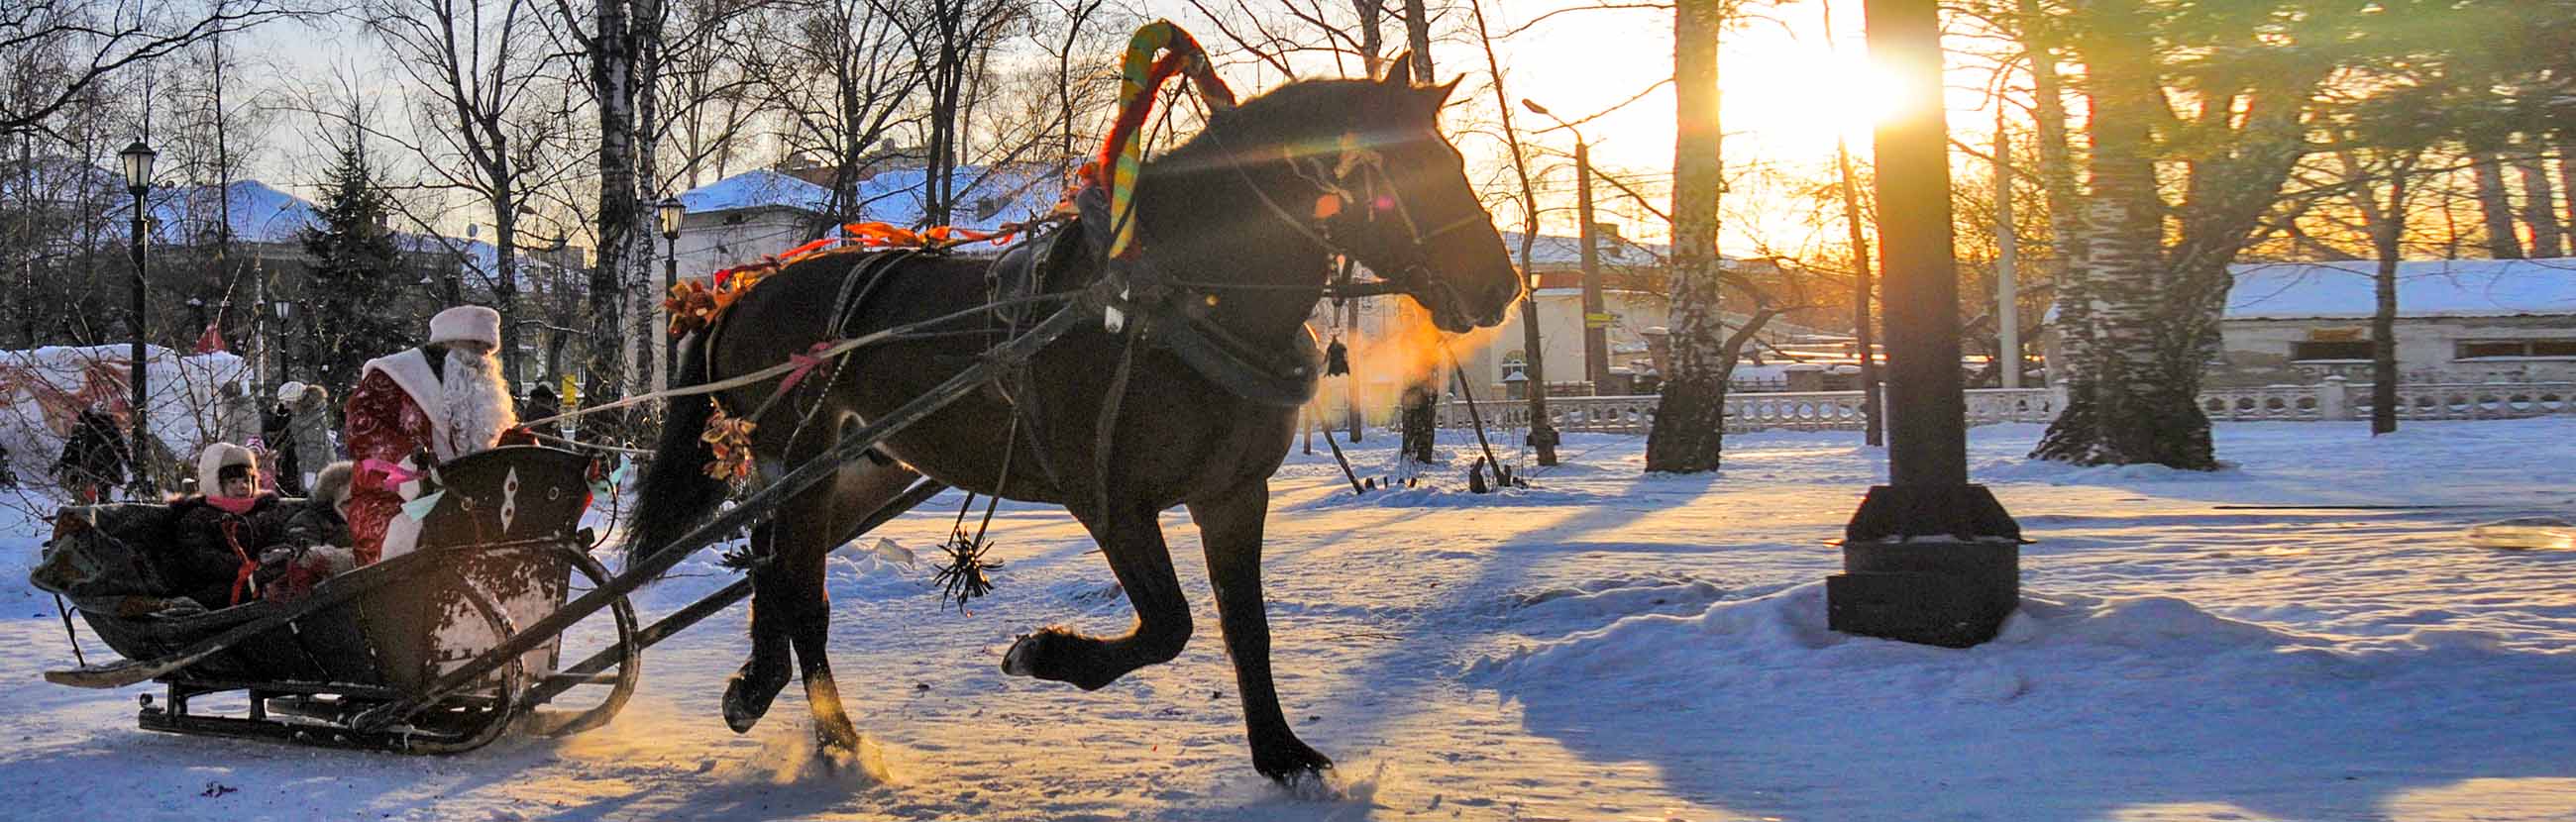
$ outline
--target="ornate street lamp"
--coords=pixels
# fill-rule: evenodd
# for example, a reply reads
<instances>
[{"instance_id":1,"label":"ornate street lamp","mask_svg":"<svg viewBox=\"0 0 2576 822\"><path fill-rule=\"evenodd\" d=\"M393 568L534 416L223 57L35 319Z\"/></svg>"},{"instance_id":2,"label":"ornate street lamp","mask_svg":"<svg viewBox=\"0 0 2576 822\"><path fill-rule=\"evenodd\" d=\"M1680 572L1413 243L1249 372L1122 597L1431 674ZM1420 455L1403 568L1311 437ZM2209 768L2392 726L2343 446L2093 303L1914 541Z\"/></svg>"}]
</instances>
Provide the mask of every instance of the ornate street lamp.
<instances>
[{"instance_id":1,"label":"ornate street lamp","mask_svg":"<svg viewBox=\"0 0 2576 822\"><path fill-rule=\"evenodd\" d=\"M145 444L148 433L147 421L146 268L146 196L150 190L156 152L139 139L120 152L125 179L134 204L131 232L132 278L130 319L133 335L130 351L131 387L129 407L131 430L127 450L128 466L132 473L131 491L138 500L149 500L159 495L145 461Z\"/></svg>"},{"instance_id":2,"label":"ornate street lamp","mask_svg":"<svg viewBox=\"0 0 2576 822\"><path fill-rule=\"evenodd\" d=\"M677 267L676 246L686 208L676 196L668 196L656 205L659 228L666 241L665 268L665 288L663 293L667 297L676 286ZM666 328L659 331L665 338L665 354L663 375L665 388L680 384L674 373L678 365L675 339L670 338Z\"/></svg>"}]
</instances>

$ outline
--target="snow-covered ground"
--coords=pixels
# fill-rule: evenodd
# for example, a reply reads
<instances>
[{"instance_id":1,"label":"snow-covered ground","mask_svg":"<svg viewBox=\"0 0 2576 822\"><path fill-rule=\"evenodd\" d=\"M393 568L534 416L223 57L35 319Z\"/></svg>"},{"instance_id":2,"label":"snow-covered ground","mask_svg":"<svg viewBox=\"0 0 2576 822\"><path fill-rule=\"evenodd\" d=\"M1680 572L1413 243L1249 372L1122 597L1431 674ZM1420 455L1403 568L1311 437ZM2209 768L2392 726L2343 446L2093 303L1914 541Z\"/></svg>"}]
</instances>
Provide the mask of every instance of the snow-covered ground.
<instances>
[{"instance_id":1,"label":"snow-covered ground","mask_svg":"<svg viewBox=\"0 0 2576 822\"><path fill-rule=\"evenodd\" d=\"M1575 435L1533 489L1483 497L1426 487L1353 499L1327 456L1294 456L1277 481L1266 576L1283 701L1303 738L1339 760L1326 790L1297 795L1268 786L1248 766L1231 679L1185 514L1166 519L1201 629L1186 654L1094 693L1001 675L999 655L1017 633L1055 622L1115 631L1130 618L1099 558L1062 513L1006 506L996 522L999 591L966 615L942 610L916 570L854 548L834 560L835 667L873 754L866 769L809 768L803 705L790 690L762 728L743 738L724 730L715 701L743 651L739 608L651 652L639 699L608 729L566 741L512 739L458 758L411 758L149 734L131 727L136 695L53 688L37 672L69 661L50 600L19 581L37 539L23 523L0 531L0 640L22 650L0 658L0 817L55 819L1033 819L2566 820L2576 815L2576 552L2501 552L2466 545L2464 527L2505 516L2576 513L2576 418L2421 424L2373 441L2358 423L2222 424L2219 451L2239 467L2208 475L2149 469L2075 469L2020 460L2038 426L1986 426L1971 433L1975 470L2025 525L2024 604L1996 643L1947 651L1826 632L1821 580L1839 566L1832 539L1884 462L1848 432L1733 436L1722 476L1642 477L1640 439ZM647 593L647 611L667 610L727 581L709 562ZM927 552L948 527L953 496L886 530L901 545ZM1391 445L1379 436L1354 451L1364 468L1384 465ZM2393 510L2260 507L2298 505L2406 505ZM1472 444L1444 443L1462 465Z\"/></svg>"}]
</instances>

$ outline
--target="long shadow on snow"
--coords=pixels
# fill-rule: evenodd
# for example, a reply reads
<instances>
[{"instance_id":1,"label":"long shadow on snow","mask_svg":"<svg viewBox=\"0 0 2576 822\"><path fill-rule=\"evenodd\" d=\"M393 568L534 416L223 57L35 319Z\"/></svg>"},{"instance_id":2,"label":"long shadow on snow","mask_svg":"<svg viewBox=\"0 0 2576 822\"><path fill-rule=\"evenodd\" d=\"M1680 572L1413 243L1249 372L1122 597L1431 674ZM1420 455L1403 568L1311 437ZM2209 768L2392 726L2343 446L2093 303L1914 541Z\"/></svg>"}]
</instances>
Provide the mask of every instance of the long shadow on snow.
<instances>
[{"instance_id":1,"label":"long shadow on snow","mask_svg":"<svg viewBox=\"0 0 2576 822\"><path fill-rule=\"evenodd\" d=\"M2326 649L2322 640L2213 616L2177 599L2027 598L2004 639L1974 649L1950 650L1839 635L1824 630L1822 584L1808 584L1754 601L1717 603L1702 617L1639 617L1568 639L1565 646L1478 663L1468 678L1522 703L1527 727L1593 759L1652 763L1682 796L1758 816L1842 819L2099 819L2139 804L2222 803L2282 819L2382 818L2390 799L2469 778L2576 777L2576 739L2542 730L2576 725L2561 689L2576 678L2576 657L2495 650L2474 636L2437 632L2356 652Z\"/></svg>"}]
</instances>

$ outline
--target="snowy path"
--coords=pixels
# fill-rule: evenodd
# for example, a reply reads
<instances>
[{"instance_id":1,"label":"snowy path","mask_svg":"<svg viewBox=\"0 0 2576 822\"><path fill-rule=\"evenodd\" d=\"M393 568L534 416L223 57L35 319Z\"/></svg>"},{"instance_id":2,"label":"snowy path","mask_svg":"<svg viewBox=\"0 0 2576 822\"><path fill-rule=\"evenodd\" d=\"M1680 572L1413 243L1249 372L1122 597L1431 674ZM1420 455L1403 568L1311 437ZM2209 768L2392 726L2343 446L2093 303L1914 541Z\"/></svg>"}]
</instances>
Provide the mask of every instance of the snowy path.
<instances>
[{"instance_id":1,"label":"snowy path","mask_svg":"<svg viewBox=\"0 0 2576 822\"><path fill-rule=\"evenodd\" d=\"M22 525L0 530L0 641L25 649L0 661L12 712L0 728L0 818L778 819L2104 819L2576 819L2576 586L2576 552L2488 553L2460 541L2466 524L2518 514L2576 514L2576 418L2421 425L2373 442L2354 424L2222 425L2219 453L2243 467L2211 475L2025 464L2036 425L1974 429L1971 460L2035 539L2023 555L2025 606L1998 642L1963 652L1844 637L1823 630L1822 580L1840 561L1829 546L1884 458L1844 432L1734 436L1722 477L1641 478L1641 440L1578 435L1534 490L1487 498L1423 488L1352 500L1328 458L1295 456L1277 481L1266 574L1284 704L1305 740L1338 759L1330 798L1289 797L1252 774L1193 530L1179 512L1166 520L1200 628L1187 653L1093 694L1001 675L998 656L1015 634L1053 622L1117 631L1131 618L1088 542L1061 513L1006 507L995 523L1000 589L968 616L939 612L918 577L846 550L834 563L835 663L846 699L882 761L877 776L810 769L796 690L747 738L724 730L714 701L743 653L739 608L654 651L637 702L609 729L564 742L509 740L463 758L403 758L146 734L131 727L135 694L56 689L36 677L66 657L50 600L21 582L34 542ZM647 594L647 611L666 610L728 580L704 563ZM947 528L947 514L916 514L885 533L925 552ZM2402 504L2479 506L2398 511L2217 509L2246 504ZM1354 458L1382 464L1390 444L1372 439Z\"/></svg>"}]
</instances>

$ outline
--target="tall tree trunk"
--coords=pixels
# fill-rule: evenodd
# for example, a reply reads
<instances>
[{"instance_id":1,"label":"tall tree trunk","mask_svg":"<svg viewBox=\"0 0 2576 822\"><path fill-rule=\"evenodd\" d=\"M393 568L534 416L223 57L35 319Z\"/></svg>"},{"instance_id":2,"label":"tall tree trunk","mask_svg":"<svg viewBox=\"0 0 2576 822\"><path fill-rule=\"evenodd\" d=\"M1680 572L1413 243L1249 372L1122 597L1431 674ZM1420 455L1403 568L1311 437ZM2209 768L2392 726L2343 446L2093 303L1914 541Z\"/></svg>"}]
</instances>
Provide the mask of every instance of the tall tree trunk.
<instances>
[{"instance_id":1,"label":"tall tree trunk","mask_svg":"<svg viewBox=\"0 0 2576 822\"><path fill-rule=\"evenodd\" d=\"M1698 472L1718 469L1721 459L1725 399L1730 363L1725 355L1717 245L1721 177L1720 148L1718 38L1725 8L1719 0L1679 0L1675 8L1676 135L1672 205L1671 306L1668 319L1671 366L1649 435L1645 468L1651 472Z\"/></svg>"},{"instance_id":2,"label":"tall tree trunk","mask_svg":"<svg viewBox=\"0 0 2576 822\"><path fill-rule=\"evenodd\" d=\"M2564 194L2562 199L2567 205L2566 215L2560 226L2566 230L2563 234L2576 234L2576 141L2562 137L2557 143L2556 161L2559 178L2558 190Z\"/></svg>"},{"instance_id":3,"label":"tall tree trunk","mask_svg":"<svg viewBox=\"0 0 2576 822\"><path fill-rule=\"evenodd\" d=\"M2405 229L2407 186L2411 163L2392 163L2388 200L2371 225L2371 238L2377 261L2374 279L2375 303L2371 334L2373 353L2373 406L2370 429L2374 435L2393 433L2397 428L2397 387L2399 378L2394 324L2397 313L2397 273L2400 254L2399 244Z\"/></svg>"},{"instance_id":4,"label":"tall tree trunk","mask_svg":"<svg viewBox=\"0 0 2576 822\"><path fill-rule=\"evenodd\" d=\"M514 187L505 184L495 188L494 206L495 216L496 278L493 286L494 308L500 316L501 362L507 386L514 397L519 395L518 382L526 377L521 368L518 292L518 247L516 235L516 206L520 198Z\"/></svg>"},{"instance_id":5,"label":"tall tree trunk","mask_svg":"<svg viewBox=\"0 0 2576 822\"><path fill-rule=\"evenodd\" d=\"M666 316L661 307L672 244L660 236L657 200L676 194L661 180L657 149L664 130L660 108L660 84L663 73L666 5L662 0L635 0L632 28L634 47L633 87L636 101L632 143L635 158L637 202L634 224L642 249L635 258L639 265L634 278L640 285L635 311L643 327L639 343L649 352L655 378L638 382L648 390L660 390L672 383Z\"/></svg>"},{"instance_id":6,"label":"tall tree trunk","mask_svg":"<svg viewBox=\"0 0 2576 822\"><path fill-rule=\"evenodd\" d=\"M2068 400L2058 413L2072 431L2087 429L2091 412L2089 359L2095 334L2087 262L2087 232L2068 137L2064 84L2058 69L2062 46L2059 21L2049 17L2037 0L2019 0L2022 29L2031 57L2038 170L2049 211L2052 244L2058 263L2053 278L2055 288L2057 351L2048 364L2048 379Z\"/></svg>"},{"instance_id":7,"label":"tall tree trunk","mask_svg":"<svg viewBox=\"0 0 2576 822\"><path fill-rule=\"evenodd\" d=\"M2164 115L2143 7L2135 0L2101 0L2090 7L2092 18L2080 37L2090 82L2091 200L2084 272L2095 334L2088 347L2082 390L2069 404L2084 403L2083 414L2060 414L2032 456L2089 465L2151 463L2196 470L2215 469L2206 418L2197 405L2198 348L2182 338L2188 309L2172 306L2162 246L2164 206L2158 192L2149 125Z\"/></svg>"},{"instance_id":8,"label":"tall tree trunk","mask_svg":"<svg viewBox=\"0 0 2576 822\"><path fill-rule=\"evenodd\" d=\"M1837 182L1853 265L1853 325L1859 372L1857 376L1862 394L1861 409L1864 419L1864 441L1869 446L1885 445L1885 408L1873 326L1874 272L1868 240L1862 221L1847 138L1838 133L1836 139ZM1821 3L1822 34L1828 49L1835 48L1830 2Z\"/></svg>"},{"instance_id":9,"label":"tall tree trunk","mask_svg":"<svg viewBox=\"0 0 2576 822\"><path fill-rule=\"evenodd\" d=\"M1439 367L1423 369L1420 385L1406 386L1401 396L1400 453L1413 460L1426 463L1431 459L1436 428L1436 415L1445 373ZM1405 0L1405 23L1411 51L1409 69L1413 82L1420 84L1433 82L1433 66L1430 54L1428 20L1424 0ZM1417 319L1428 323L1428 313L1413 312Z\"/></svg>"},{"instance_id":10,"label":"tall tree trunk","mask_svg":"<svg viewBox=\"0 0 2576 822\"><path fill-rule=\"evenodd\" d=\"M2514 162L2526 198L2521 210L2524 223L2528 226L2532 237L2530 255L2539 258L2557 258L2565 255L2564 231L2557 217L2556 201L2557 195L2547 170L2544 155L2539 151L2535 142L2533 150L2517 157Z\"/></svg>"},{"instance_id":11,"label":"tall tree trunk","mask_svg":"<svg viewBox=\"0 0 2576 822\"><path fill-rule=\"evenodd\" d=\"M588 284L590 331L584 396L599 402L615 397L632 387L628 372L634 346L630 331L628 275L641 261L636 255L636 229L641 211L635 173L634 59L628 0L597 0L596 25L590 45L591 79L598 112L600 192L596 216L598 245Z\"/></svg>"},{"instance_id":12,"label":"tall tree trunk","mask_svg":"<svg viewBox=\"0 0 2576 822\"><path fill-rule=\"evenodd\" d=\"M2487 252L2495 259L2522 259L2525 255L2517 233L2516 221L2502 172L2503 159L2497 151L2473 148L2473 177L2486 235Z\"/></svg>"},{"instance_id":13,"label":"tall tree trunk","mask_svg":"<svg viewBox=\"0 0 2576 822\"><path fill-rule=\"evenodd\" d=\"M1382 67L1384 46L1382 30L1383 0L1351 0L1359 25L1359 45L1363 66L1363 75L1373 78L1378 77Z\"/></svg>"}]
</instances>

